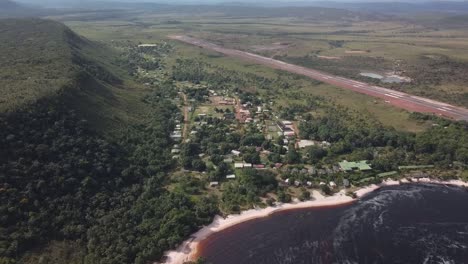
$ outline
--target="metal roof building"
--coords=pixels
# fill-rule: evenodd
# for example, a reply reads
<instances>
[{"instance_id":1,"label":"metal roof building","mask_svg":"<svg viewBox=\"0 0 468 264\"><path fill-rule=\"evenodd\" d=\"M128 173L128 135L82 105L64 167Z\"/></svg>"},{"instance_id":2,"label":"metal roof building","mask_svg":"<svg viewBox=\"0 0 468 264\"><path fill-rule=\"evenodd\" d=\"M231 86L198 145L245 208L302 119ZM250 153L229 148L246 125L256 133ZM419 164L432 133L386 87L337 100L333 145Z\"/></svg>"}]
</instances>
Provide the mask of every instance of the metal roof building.
<instances>
[{"instance_id":1,"label":"metal roof building","mask_svg":"<svg viewBox=\"0 0 468 264\"><path fill-rule=\"evenodd\" d=\"M365 171L372 170L371 166L368 164L366 160L359 161L355 162L349 162L345 160L339 163L340 168L344 171L356 171L354 170Z\"/></svg>"}]
</instances>

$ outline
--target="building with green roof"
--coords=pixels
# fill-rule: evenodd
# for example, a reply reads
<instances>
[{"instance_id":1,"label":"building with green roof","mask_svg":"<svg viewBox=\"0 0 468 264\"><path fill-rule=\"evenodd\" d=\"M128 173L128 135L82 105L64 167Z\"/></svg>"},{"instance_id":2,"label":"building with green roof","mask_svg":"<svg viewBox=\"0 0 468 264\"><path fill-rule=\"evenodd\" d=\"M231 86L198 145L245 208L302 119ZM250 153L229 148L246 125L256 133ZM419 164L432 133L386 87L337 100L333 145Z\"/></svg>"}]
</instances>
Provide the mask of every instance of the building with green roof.
<instances>
[{"instance_id":1,"label":"building with green roof","mask_svg":"<svg viewBox=\"0 0 468 264\"><path fill-rule=\"evenodd\" d=\"M354 162L349 162L345 160L341 162L339 162L339 165L341 170L346 172L357 171L367 171L372 170L371 166L367 163L367 160L358 161Z\"/></svg>"}]
</instances>

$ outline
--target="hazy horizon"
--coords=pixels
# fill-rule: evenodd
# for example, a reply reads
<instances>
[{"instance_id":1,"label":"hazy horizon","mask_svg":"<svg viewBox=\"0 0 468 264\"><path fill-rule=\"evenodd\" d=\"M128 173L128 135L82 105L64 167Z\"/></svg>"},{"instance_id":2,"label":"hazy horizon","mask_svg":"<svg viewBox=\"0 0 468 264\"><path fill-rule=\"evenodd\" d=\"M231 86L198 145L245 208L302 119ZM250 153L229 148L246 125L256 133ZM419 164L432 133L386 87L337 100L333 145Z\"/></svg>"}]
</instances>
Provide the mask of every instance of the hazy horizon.
<instances>
[{"instance_id":1,"label":"hazy horizon","mask_svg":"<svg viewBox=\"0 0 468 264\"><path fill-rule=\"evenodd\" d=\"M125 4L145 4L143 3L154 4L193 5L216 5L231 4L274 7L291 6L328 6L336 8L340 8L339 4L342 3L346 5L353 3L361 3L365 4L380 3L399 3L420 4L429 3L452 2L467 2L468 0L398 0L294 0L290 1L286 0L262 0L258 1L240 0L133 0L55 0L10 0L21 4L45 8L76 8L82 7L84 8L109 2Z\"/></svg>"}]
</instances>

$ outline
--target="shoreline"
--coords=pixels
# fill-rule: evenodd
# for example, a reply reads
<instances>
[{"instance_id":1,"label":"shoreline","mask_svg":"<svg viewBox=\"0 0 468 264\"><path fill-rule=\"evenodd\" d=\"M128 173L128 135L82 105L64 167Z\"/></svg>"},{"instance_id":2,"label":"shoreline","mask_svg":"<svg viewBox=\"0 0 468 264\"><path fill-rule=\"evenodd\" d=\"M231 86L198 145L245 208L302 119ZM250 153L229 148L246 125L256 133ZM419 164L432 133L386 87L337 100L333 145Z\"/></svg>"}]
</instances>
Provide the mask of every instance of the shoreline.
<instances>
[{"instance_id":1,"label":"shoreline","mask_svg":"<svg viewBox=\"0 0 468 264\"><path fill-rule=\"evenodd\" d=\"M175 249L165 252L165 260L161 263L168 264L182 264L189 261L195 261L198 256L198 247L199 243L213 234L239 224L255 219L267 217L277 212L295 209L299 209L330 206L341 205L357 201L358 199L379 189L386 186L390 186L399 185L407 183L431 183L445 185L453 185L461 187L468 187L468 183L460 180L453 180L443 181L427 178L411 178L411 181L406 179L398 180L387 179L380 184L374 184L360 188L354 192L357 197L353 198L345 194L345 189L331 196L323 196L318 190L312 190L312 194L313 200L301 202L285 203L270 207L250 209L237 214L229 215L224 218L218 215L213 220L209 225L205 226L191 236Z\"/></svg>"}]
</instances>

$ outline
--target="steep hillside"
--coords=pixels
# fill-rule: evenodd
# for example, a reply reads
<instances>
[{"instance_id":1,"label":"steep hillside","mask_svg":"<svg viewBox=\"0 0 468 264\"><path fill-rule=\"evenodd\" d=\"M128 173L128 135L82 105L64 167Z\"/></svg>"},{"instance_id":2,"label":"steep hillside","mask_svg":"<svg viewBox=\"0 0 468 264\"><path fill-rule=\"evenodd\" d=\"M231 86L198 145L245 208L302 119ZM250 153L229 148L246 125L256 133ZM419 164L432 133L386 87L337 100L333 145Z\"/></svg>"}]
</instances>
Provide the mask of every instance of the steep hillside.
<instances>
[{"instance_id":1,"label":"steep hillside","mask_svg":"<svg viewBox=\"0 0 468 264\"><path fill-rule=\"evenodd\" d=\"M0 111L12 111L24 105L35 101L43 97L57 93L66 84L72 81L73 75L77 73L72 64L72 49L67 40L74 36L65 26L51 21L39 20L24 20L8 19L0 21L0 49L2 52L0 62L0 88L3 96L0 100Z\"/></svg>"},{"instance_id":2,"label":"steep hillside","mask_svg":"<svg viewBox=\"0 0 468 264\"><path fill-rule=\"evenodd\" d=\"M116 76L126 76L113 63L112 59L115 55L112 51L79 36L62 24L53 21L37 19L6 19L0 21L0 85L0 91L3 95L0 99L0 112L10 112L26 108L40 100L50 100L57 99L78 111L82 116L103 129L119 123L124 119L130 118L124 111L126 100L131 100L131 94L138 91L130 91L127 85L123 85L122 78Z\"/></svg>"}]
</instances>

